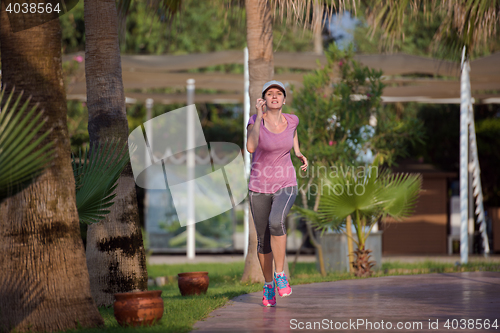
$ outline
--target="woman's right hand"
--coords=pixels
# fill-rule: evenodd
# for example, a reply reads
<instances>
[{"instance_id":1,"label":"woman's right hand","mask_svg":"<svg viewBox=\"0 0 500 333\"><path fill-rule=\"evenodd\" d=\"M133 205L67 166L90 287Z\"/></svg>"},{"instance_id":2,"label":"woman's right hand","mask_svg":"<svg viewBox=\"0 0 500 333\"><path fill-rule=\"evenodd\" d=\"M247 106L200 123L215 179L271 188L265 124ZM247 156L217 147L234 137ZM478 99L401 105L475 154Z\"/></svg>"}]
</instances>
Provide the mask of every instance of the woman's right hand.
<instances>
[{"instance_id":1,"label":"woman's right hand","mask_svg":"<svg viewBox=\"0 0 500 333\"><path fill-rule=\"evenodd\" d=\"M260 98L257 99L256 107L255 105L257 112L257 117L262 118L264 111L264 106L266 105L266 101L264 99Z\"/></svg>"}]
</instances>

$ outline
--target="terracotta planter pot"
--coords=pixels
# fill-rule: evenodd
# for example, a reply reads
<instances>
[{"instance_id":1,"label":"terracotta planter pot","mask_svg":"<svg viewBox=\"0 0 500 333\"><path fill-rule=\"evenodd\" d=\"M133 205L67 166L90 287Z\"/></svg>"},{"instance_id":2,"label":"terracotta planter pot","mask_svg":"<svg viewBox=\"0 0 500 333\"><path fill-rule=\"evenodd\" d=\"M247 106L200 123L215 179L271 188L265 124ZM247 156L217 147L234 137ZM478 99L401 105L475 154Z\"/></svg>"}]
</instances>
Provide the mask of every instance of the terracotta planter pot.
<instances>
[{"instance_id":1,"label":"terracotta planter pot","mask_svg":"<svg viewBox=\"0 0 500 333\"><path fill-rule=\"evenodd\" d=\"M115 294L114 310L114 314L117 321L121 326L134 326L142 325L149 326L161 319L164 311L164 304L161 296L162 290L154 290L152 291L141 291Z\"/></svg>"},{"instance_id":2,"label":"terracotta planter pot","mask_svg":"<svg viewBox=\"0 0 500 333\"><path fill-rule=\"evenodd\" d=\"M209 281L208 272L188 272L184 273L178 273L178 284L180 291L183 296L192 295L199 295L206 292L209 285Z\"/></svg>"}]
</instances>

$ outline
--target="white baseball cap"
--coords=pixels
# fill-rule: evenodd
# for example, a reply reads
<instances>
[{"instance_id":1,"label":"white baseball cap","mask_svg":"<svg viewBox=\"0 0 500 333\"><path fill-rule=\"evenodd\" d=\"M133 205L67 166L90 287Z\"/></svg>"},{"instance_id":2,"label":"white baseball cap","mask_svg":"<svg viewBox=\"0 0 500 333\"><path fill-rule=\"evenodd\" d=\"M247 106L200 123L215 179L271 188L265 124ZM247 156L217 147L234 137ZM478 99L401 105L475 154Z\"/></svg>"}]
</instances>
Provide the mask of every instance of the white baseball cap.
<instances>
[{"instance_id":1,"label":"white baseball cap","mask_svg":"<svg viewBox=\"0 0 500 333\"><path fill-rule=\"evenodd\" d=\"M275 87L280 89L283 91L285 98L286 96L286 91L285 87L283 83L275 80L273 80L264 84L262 91L262 98L264 98L264 95L266 91L272 87Z\"/></svg>"}]
</instances>

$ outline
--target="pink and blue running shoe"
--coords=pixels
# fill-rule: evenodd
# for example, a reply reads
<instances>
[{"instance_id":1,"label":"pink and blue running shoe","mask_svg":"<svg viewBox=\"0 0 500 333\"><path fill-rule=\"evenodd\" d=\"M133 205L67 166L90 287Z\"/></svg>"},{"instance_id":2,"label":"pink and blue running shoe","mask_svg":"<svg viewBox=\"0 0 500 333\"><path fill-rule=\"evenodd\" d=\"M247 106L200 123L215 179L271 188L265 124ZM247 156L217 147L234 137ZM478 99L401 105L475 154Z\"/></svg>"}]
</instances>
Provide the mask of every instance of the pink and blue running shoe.
<instances>
[{"instance_id":1,"label":"pink and blue running shoe","mask_svg":"<svg viewBox=\"0 0 500 333\"><path fill-rule=\"evenodd\" d=\"M263 288L263 298L262 302L264 306L268 307L272 307L276 305L275 289L274 285L269 285L265 284Z\"/></svg>"},{"instance_id":2,"label":"pink and blue running shoe","mask_svg":"<svg viewBox=\"0 0 500 333\"><path fill-rule=\"evenodd\" d=\"M285 297L291 295L292 293L292 289L285 274L281 275L277 275L275 271L274 276L274 277L278 291L278 292L281 297Z\"/></svg>"}]
</instances>

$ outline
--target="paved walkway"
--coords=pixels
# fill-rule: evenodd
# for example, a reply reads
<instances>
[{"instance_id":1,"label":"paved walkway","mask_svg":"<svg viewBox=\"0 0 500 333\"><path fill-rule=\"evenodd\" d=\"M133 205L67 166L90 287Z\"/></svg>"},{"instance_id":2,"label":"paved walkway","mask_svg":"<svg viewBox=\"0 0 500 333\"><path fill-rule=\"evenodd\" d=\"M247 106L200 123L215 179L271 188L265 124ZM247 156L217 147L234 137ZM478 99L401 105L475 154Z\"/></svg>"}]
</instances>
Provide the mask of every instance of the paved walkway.
<instances>
[{"instance_id":1,"label":"paved walkway","mask_svg":"<svg viewBox=\"0 0 500 333\"><path fill-rule=\"evenodd\" d=\"M465 273L451 273L382 277L366 279L337 281L293 286L293 294L285 299L278 296L276 308L266 308L261 305L262 292L253 293L239 296L232 300L225 306L212 312L208 319L196 323L193 332L293 332L297 331L310 332L332 331L387 332L407 331L420 332L500 332L500 273L496 272L467 272ZM496 321L499 327L486 329L483 325L487 319L490 325ZM466 322L464 329L460 329L462 319L471 320ZM444 327L448 321L449 328Z\"/></svg>"},{"instance_id":2,"label":"paved walkway","mask_svg":"<svg viewBox=\"0 0 500 333\"><path fill-rule=\"evenodd\" d=\"M197 254L194 259L187 259L186 254L179 254L177 255L153 255L149 257L148 262L150 264L169 264L192 263L214 263L218 262L222 263L233 262L244 262L243 254ZM382 256L382 262L406 262L410 263L426 261L453 263L460 262L460 255L429 255L425 256L421 255L408 255L404 256ZM500 263L500 255L496 254L486 258L480 255L469 255L469 262L496 262ZM313 255L300 255L298 259L299 262L315 262L317 258ZM289 254L287 257L289 263L293 262L294 258L294 254Z\"/></svg>"}]
</instances>

